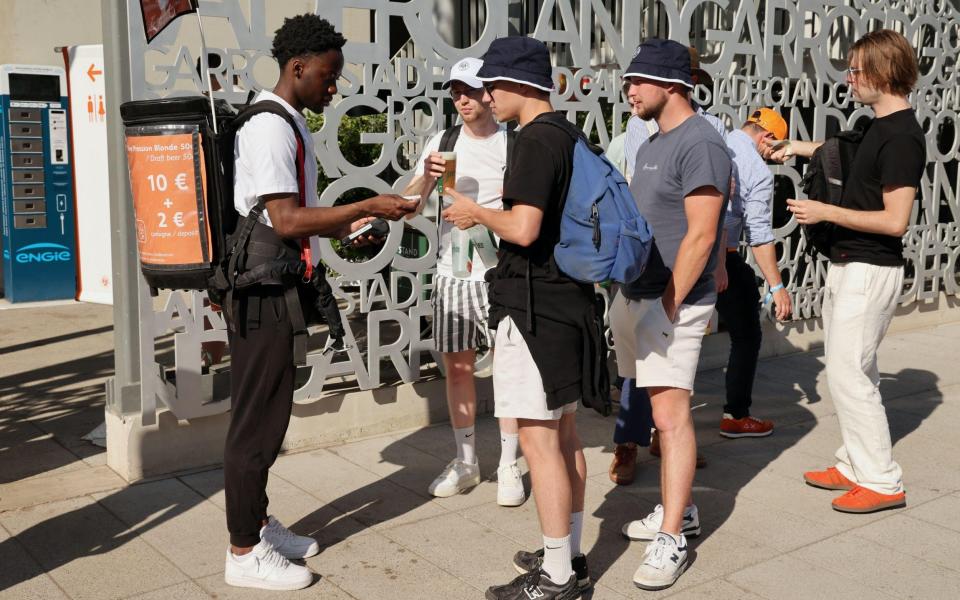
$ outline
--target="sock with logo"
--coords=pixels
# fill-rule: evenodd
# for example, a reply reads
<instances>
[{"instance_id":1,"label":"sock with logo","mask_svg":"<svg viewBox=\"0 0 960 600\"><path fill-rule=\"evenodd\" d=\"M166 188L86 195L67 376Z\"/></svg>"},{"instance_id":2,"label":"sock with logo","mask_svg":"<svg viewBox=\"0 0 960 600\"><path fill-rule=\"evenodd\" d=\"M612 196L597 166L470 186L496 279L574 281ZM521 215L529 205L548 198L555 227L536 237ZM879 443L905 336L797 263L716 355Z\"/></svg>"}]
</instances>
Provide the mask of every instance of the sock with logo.
<instances>
[{"instance_id":1,"label":"sock with logo","mask_svg":"<svg viewBox=\"0 0 960 600\"><path fill-rule=\"evenodd\" d=\"M501 431L500 435L501 439L501 452L499 464L500 467L506 466L515 463L517 459L518 446L519 442L519 438L518 434L505 433Z\"/></svg>"},{"instance_id":2,"label":"sock with logo","mask_svg":"<svg viewBox=\"0 0 960 600\"><path fill-rule=\"evenodd\" d=\"M454 433L457 447L458 459L467 464L473 465L477 464L475 444L475 426L461 428L454 428Z\"/></svg>"},{"instance_id":3,"label":"sock with logo","mask_svg":"<svg viewBox=\"0 0 960 600\"><path fill-rule=\"evenodd\" d=\"M544 555L542 567L548 578L555 583L562 584L566 583L572 574L571 555L570 535L560 538L554 538L543 536L544 548Z\"/></svg>"},{"instance_id":4,"label":"sock with logo","mask_svg":"<svg viewBox=\"0 0 960 600\"><path fill-rule=\"evenodd\" d=\"M571 556L576 556L581 554L581 543L583 520L583 511L572 513L570 522Z\"/></svg>"}]
</instances>

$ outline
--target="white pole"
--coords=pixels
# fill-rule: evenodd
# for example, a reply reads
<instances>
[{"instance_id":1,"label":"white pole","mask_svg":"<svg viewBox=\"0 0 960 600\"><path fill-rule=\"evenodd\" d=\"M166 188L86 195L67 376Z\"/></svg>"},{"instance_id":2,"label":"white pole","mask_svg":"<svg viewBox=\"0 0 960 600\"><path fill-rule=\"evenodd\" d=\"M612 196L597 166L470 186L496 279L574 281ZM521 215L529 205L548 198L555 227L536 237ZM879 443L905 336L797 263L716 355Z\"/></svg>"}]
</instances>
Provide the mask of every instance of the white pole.
<instances>
[{"instance_id":1,"label":"white pole","mask_svg":"<svg viewBox=\"0 0 960 600\"><path fill-rule=\"evenodd\" d=\"M212 118L213 130L215 134L218 132L216 113L212 84L210 80L207 46L202 25L202 20L199 8L200 0L194 0L194 4L198 21L202 52L201 56L202 72L208 88L208 95L210 103Z\"/></svg>"}]
</instances>

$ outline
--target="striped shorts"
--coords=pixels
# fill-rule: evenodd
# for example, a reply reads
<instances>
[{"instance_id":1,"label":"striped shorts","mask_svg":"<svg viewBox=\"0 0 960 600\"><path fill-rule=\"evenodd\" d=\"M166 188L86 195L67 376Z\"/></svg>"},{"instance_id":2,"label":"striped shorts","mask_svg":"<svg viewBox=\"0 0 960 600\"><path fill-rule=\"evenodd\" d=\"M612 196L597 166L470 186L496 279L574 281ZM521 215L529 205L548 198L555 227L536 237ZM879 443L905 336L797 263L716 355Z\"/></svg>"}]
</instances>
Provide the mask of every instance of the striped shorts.
<instances>
[{"instance_id":1,"label":"striped shorts","mask_svg":"<svg viewBox=\"0 0 960 600\"><path fill-rule=\"evenodd\" d=\"M492 346L493 339L488 329L488 313L487 282L462 280L439 274L435 276L433 294L431 299L433 307L433 334L436 350L443 352L456 352Z\"/></svg>"}]
</instances>

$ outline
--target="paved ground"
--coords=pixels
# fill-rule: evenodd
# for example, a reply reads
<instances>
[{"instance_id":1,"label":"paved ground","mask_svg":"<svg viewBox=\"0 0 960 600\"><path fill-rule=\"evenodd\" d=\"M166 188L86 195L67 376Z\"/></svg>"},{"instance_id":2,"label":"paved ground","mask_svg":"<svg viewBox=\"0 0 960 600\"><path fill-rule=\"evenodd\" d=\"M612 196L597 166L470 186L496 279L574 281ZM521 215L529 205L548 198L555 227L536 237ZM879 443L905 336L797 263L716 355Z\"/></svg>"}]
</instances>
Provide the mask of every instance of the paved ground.
<instances>
[{"instance_id":1,"label":"paved ground","mask_svg":"<svg viewBox=\"0 0 960 600\"><path fill-rule=\"evenodd\" d=\"M890 336L882 348L880 365L897 457L904 469L909 508L866 516L843 515L830 510L832 494L802 485L801 470L828 465L840 436L822 373L822 356L815 353L763 361L758 378L755 413L777 420L777 433L766 440L725 441L715 433L721 405L722 372L712 371L700 375L695 399L699 441L710 465L697 473L695 493L704 527L692 566L673 589L657 593L640 592L630 582L643 548L620 537L621 522L644 514L658 501L657 463L646 455L635 484L619 489L607 480L613 421L582 411L580 421L589 468L585 544L596 585L588 599L653 597L731 599L957 598L960 593L960 436L960 372L956 361L960 324ZM108 308L73 306L0 312L0 598L250 598L268 595L225 587L222 578L225 543L222 472L215 470L128 487L104 465L104 452L79 438L98 423L102 411L101 380L110 372L112 341ZM514 577L509 559L516 550L540 544L533 502L512 510L496 507L494 482L486 481L469 494L442 500L427 498L425 488L450 457L454 447L449 429L441 426L281 457L270 481L271 510L295 531L316 536L324 549L307 563L320 576L312 587L284 598L480 598L485 587ZM487 478L495 469L497 446L494 422L486 417L479 424L481 466Z\"/></svg>"}]
</instances>

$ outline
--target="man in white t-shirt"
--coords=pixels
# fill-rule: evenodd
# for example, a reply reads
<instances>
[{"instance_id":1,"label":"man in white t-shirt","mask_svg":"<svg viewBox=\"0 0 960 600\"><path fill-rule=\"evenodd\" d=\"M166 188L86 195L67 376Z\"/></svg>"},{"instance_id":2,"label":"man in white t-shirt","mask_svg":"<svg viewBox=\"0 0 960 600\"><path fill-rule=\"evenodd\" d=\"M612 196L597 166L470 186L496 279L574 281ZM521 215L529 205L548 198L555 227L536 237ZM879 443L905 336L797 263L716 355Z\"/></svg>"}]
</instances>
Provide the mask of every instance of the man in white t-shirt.
<instances>
[{"instance_id":1,"label":"man in white t-shirt","mask_svg":"<svg viewBox=\"0 0 960 600\"><path fill-rule=\"evenodd\" d=\"M233 320L229 338L231 350L231 419L224 450L224 486L230 545L226 553L225 580L228 585L275 590L296 590L312 584L313 576L306 567L289 561L318 554L318 544L310 537L294 535L268 513L266 487L269 469L279 453L291 414L295 378L293 310L299 309L295 302L289 307L285 299L293 283L285 279L278 282L265 281L234 291ZM318 236L341 238L374 217L396 220L412 212L417 205L391 193L338 207L319 207L317 188L318 167L312 139L301 111L305 108L318 113L334 99L344 63L341 49L346 40L325 20L311 13L286 19L274 38L273 52L282 73L273 92L261 91L256 102L272 101L292 116L304 145L301 155L297 136L285 117L268 113L253 115L238 131L235 144L235 208L243 218L261 202L266 208L246 245L248 268L254 256L289 257L306 261L310 256L298 241L309 237L313 262L320 258Z\"/></svg>"},{"instance_id":2,"label":"man in white t-shirt","mask_svg":"<svg viewBox=\"0 0 960 600\"><path fill-rule=\"evenodd\" d=\"M428 487L428 492L437 497L453 496L480 483L475 440L476 393L474 371L477 348L493 345L487 324L488 303L485 273L497 262L490 232L480 225L467 233L439 218L439 252L433 297L433 331L437 350L443 354L448 404L458 454ZM448 79L444 84L462 120L452 151L456 153L456 191L486 208L500 210L504 174L507 163L508 131L496 122L487 104L483 102L484 90L476 75L483 62L474 58L465 58L453 65ZM518 428L516 419L500 419L501 455L498 470L498 504L517 507L525 501L525 493L517 464ZM441 131L429 140L418 163L418 176L407 189L421 192L421 207L433 193L446 163L439 151L445 131Z\"/></svg>"}]
</instances>

